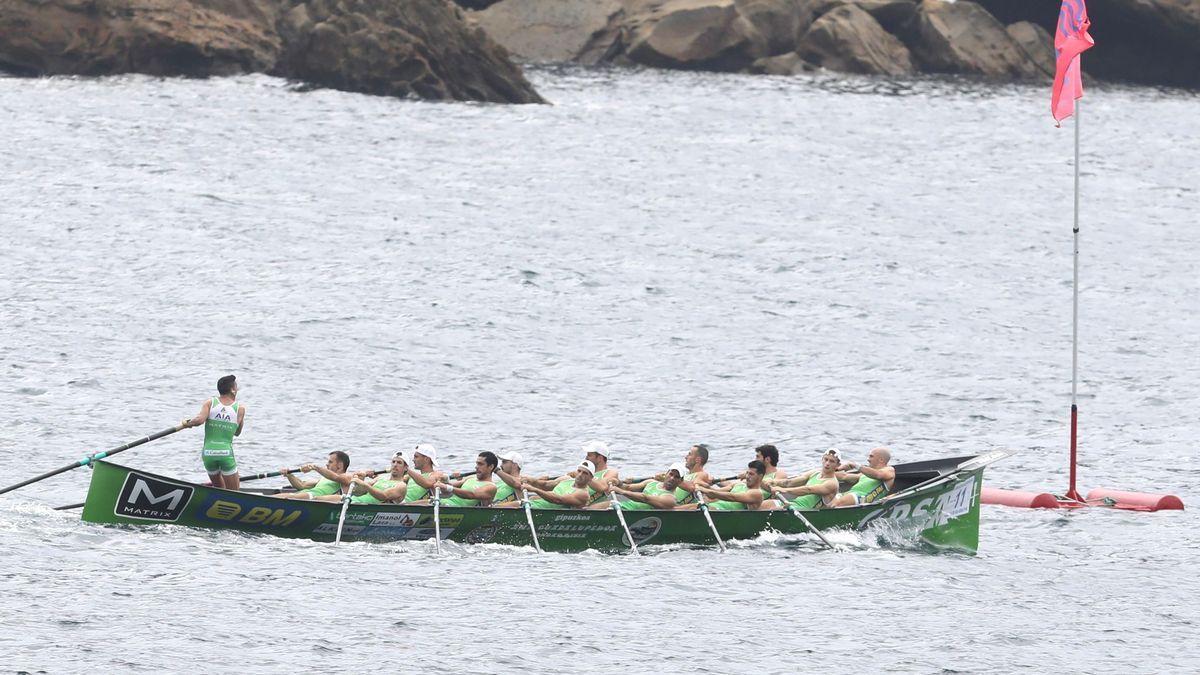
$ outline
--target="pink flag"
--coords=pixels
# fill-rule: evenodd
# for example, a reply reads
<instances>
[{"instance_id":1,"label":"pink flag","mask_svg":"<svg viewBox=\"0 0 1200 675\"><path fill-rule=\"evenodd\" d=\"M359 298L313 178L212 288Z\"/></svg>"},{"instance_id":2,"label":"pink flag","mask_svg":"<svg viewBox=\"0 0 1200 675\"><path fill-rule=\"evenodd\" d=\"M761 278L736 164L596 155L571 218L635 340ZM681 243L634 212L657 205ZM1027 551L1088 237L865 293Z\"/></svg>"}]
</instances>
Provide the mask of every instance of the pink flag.
<instances>
[{"instance_id":1,"label":"pink flag","mask_svg":"<svg viewBox=\"0 0 1200 675\"><path fill-rule=\"evenodd\" d=\"M1056 72L1053 86L1051 107L1054 119L1058 122L1074 114L1075 101L1083 96L1080 68L1080 55L1095 44L1088 31L1090 24L1084 0L1063 0L1055 36Z\"/></svg>"}]
</instances>

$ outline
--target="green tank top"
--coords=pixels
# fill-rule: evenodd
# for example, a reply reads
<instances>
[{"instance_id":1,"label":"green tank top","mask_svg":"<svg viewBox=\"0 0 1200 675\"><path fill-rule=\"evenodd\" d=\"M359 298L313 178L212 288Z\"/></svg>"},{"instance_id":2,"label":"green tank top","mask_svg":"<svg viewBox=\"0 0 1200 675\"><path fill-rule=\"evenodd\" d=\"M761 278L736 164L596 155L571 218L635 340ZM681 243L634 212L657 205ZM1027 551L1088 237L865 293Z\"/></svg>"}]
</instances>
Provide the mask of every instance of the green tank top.
<instances>
[{"instance_id":1,"label":"green tank top","mask_svg":"<svg viewBox=\"0 0 1200 675\"><path fill-rule=\"evenodd\" d=\"M715 510L745 510L748 508L746 504L740 502L719 500L708 503L709 508ZM730 492L735 494L747 492L749 488L745 483L739 482L733 486Z\"/></svg>"},{"instance_id":2,"label":"green tank top","mask_svg":"<svg viewBox=\"0 0 1200 675\"><path fill-rule=\"evenodd\" d=\"M451 494L453 495L442 499L442 505L447 506L459 507L468 506L479 506L479 500L466 498ZM474 490L480 486L489 482L487 481L480 481L476 476L472 476L465 481L461 487L467 490Z\"/></svg>"},{"instance_id":3,"label":"green tank top","mask_svg":"<svg viewBox=\"0 0 1200 675\"><path fill-rule=\"evenodd\" d=\"M210 411L204 425L204 432L203 453L205 457L231 456L233 451L233 442L238 426L237 421L239 406L237 402L227 406L221 403L219 397L214 397L210 404Z\"/></svg>"},{"instance_id":4,"label":"green tank top","mask_svg":"<svg viewBox=\"0 0 1200 675\"><path fill-rule=\"evenodd\" d=\"M816 508L822 504L822 496L813 494L798 496L790 502L792 506L798 509L811 509ZM807 486L813 486L818 485L827 480L821 476L820 471L813 474L805 484Z\"/></svg>"},{"instance_id":5,"label":"green tank top","mask_svg":"<svg viewBox=\"0 0 1200 675\"><path fill-rule=\"evenodd\" d=\"M315 496L323 496L337 494L341 489L341 484L335 481L323 478L318 481L316 485L310 488L299 490L299 492L309 493Z\"/></svg>"},{"instance_id":6,"label":"green tank top","mask_svg":"<svg viewBox=\"0 0 1200 675\"><path fill-rule=\"evenodd\" d=\"M630 499L625 501L618 501L619 508L623 510L651 510L655 508L651 504ZM650 481L642 491L644 495L651 496L673 494L664 489L661 482L657 481ZM675 502L679 503L677 497Z\"/></svg>"},{"instance_id":7,"label":"green tank top","mask_svg":"<svg viewBox=\"0 0 1200 675\"><path fill-rule=\"evenodd\" d=\"M589 497L588 506L599 501L606 496L606 493L596 491L591 487L589 483L586 487ZM603 479L612 469L607 468L593 476L593 480L602 481Z\"/></svg>"},{"instance_id":8,"label":"green tank top","mask_svg":"<svg viewBox=\"0 0 1200 675\"><path fill-rule=\"evenodd\" d=\"M509 500L514 494L514 490L512 486L502 480L496 482L497 488L495 496L493 498L492 503L500 503Z\"/></svg>"},{"instance_id":9,"label":"green tank top","mask_svg":"<svg viewBox=\"0 0 1200 675\"><path fill-rule=\"evenodd\" d=\"M354 503L377 504L383 503L368 491L367 493L353 497L350 502ZM401 481L396 480L390 479L378 479L371 485L377 489L383 491L398 485Z\"/></svg>"},{"instance_id":10,"label":"green tank top","mask_svg":"<svg viewBox=\"0 0 1200 675\"><path fill-rule=\"evenodd\" d=\"M687 503L693 500L694 496L681 487L677 487L674 492L675 497L677 504ZM686 481L693 481L699 472L690 472L682 479Z\"/></svg>"},{"instance_id":11,"label":"green tank top","mask_svg":"<svg viewBox=\"0 0 1200 675\"><path fill-rule=\"evenodd\" d=\"M423 499L430 491L420 485L413 479L408 482L406 493L404 498L404 502L411 502ZM431 472L423 472L421 477L427 478L433 473Z\"/></svg>"},{"instance_id":12,"label":"green tank top","mask_svg":"<svg viewBox=\"0 0 1200 675\"><path fill-rule=\"evenodd\" d=\"M532 509L559 509L572 508L566 506L554 503L539 497L529 501L530 505ZM558 483L552 491L552 493L561 496L569 494L575 489L573 479L569 478Z\"/></svg>"},{"instance_id":13,"label":"green tank top","mask_svg":"<svg viewBox=\"0 0 1200 675\"><path fill-rule=\"evenodd\" d=\"M889 491L884 482L862 474L859 479L850 490L851 493L861 495L860 503L868 503L873 502L887 495Z\"/></svg>"}]
</instances>

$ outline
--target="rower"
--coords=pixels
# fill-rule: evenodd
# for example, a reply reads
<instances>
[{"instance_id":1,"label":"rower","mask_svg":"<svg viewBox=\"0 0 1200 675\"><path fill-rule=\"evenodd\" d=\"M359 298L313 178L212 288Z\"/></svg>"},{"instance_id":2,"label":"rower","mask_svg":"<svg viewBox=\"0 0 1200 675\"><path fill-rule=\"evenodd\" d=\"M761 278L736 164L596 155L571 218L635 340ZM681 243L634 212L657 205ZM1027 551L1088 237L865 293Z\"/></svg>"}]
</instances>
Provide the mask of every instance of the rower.
<instances>
[{"instance_id":1,"label":"rower","mask_svg":"<svg viewBox=\"0 0 1200 675\"><path fill-rule=\"evenodd\" d=\"M771 495L770 488L774 481L783 479L787 477L786 472L778 468L779 458L779 452L776 446L769 444L759 445L755 450L755 455L757 460L762 462L766 467L766 473L763 479L764 500L769 499Z\"/></svg>"},{"instance_id":2,"label":"rower","mask_svg":"<svg viewBox=\"0 0 1200 675\"><path fill-rule=\"evenodd\" d=\"M497 469L498 459L495 454L489 451L483 451L477 457L475 475L466 479L448 483L444 481L440 481L435 485L441 489L441 495L449 495L444 497L441 502L442 506L458 507L477 506L490 503L498 491L492 473Z\"/></svg>"},{"instance_id":3,"label":"rower","mask_svg":"<svg viewBox=\"0 0 1200 675\"><path fill-rule=\"evenodd\" d=\"M678 504L688 503L694 500L694 493L698 484L711 484L712 476L706 471L705 467L709 458L709 449L706 444L701 443L692 445L684 459L684 465L687 471L679 485L674 491ZM667 475L655 476L660 480L665 480Z\"/></svg>"},{"instance_id":4,"label":"rower","mask_svg":"<svg viewBox=\"0 0 1200 675\"><path fill-rule=\"evenodd\" d=\"M835 448L830 448L822 457L822 467L817 470L812 470L791 479L778 480L772 486L772 492L775 496L765 508L784 508L788 506L801 510L833 507L837 502L839 485L837 471L842 462L839 451Z\"/></svg>"},{"instance_id":5,"label":"rower","mask_svg":"<svg viewBox=\"0 0 1200 675\"><path fill-rule=\"evenodd\" d=\"M523 457L519 452L509 451L500 455L500 467L494 474L501 479L497 484L497 490L491 505L495 506L502 505L515 505L520 500L516 491L521 489L521 466L523 462Z\"/></svg>"},{"instance_id":6,"label":"rower","mask_svg":"<svg viewBox=\"0 0 1200 675\"><path fill-rule=\"evenodd\" d=\"M180 423L182 427L194 427L203 424L205 433L201 458L212 485L219 488L238 490L241 484L233 449L233 439L241 433L244 427L246 408L236 402L238 387L235 375L225 375L217 381L218 396L205 400L196 416Z\"/></svg>"},{"instance_id":7,"label":"rower","mask_svg":"<svg viewBox=\"0 0 1200 675\"><path fill-rule=\"evenodd\" d=\"M592 441L582 446L585 453L585 462L591 462L594 467L594 477L588 484L589 502L595 502L603 498L608 485L619 482L619 477L617 469L608 466L608 460L610 453L608 445L601 441Z\"/></svg>"},{"instance_id":8,"label":"rower","mask_svg":"<svg viewBox=\"0 0 1200 675\"><path fill-rule=\"evenodd\" d=\"M867 465L861 466L854 462L848 462L845 466L853 470L858 470L857 474L838 471L837 476L840 481L854 484L849 491L840 495L835 505L842 506L865 504L885 499L893 489L896 475L895 468L889 465L891 458L890 450L885 447L876 447L869 452Z\"/></svg>"},{"instance_id":9,"label":"rower","mask_svg":"<svg viewBox=\"0 0 1200 675\"><path fill-rule=\"evenodd\" d=\"M667 510L674 509L679 502L676 491L687 472L685 465L676 463L666 472L664 480L648 479L624 488L612 483L608 487L608 493L613 496L608 500L600 501L587 508L591 509L600 509L611 508L614 499L621 510L645 510L656 509ZM625 496L627 501L616 500L615 495Z\"/></svg>"},{"instance_id":10,"label":"rower","mask_svg":"<svg viewBox=\"0 0 1200 675\"><path fill-rule=\"evenodd\" d=\"M762 461L754 460L748 463L743 479L734 484L729 490L701 486L697 488L702 494L717 501L708 501L707 507L711 510L758 510L763 500L763 493L761 485L766 472L766 466ZM680 509L694 509L700 507L697 502L676 507Z\"/></svg>"},{"instance_id":11,"label":"rower","mask_svg":"<svg viewBox=\"0 0 1200 675\"><path fill-rule=\"evenodd\" d=\"M351 478L346 474L350 460L348 454L342 451L334 451L329 453L326 466L322 467L312 464L304 464L298 470L305 473L315 471L321 475L320 479L312 481L303 481L296 477L293 471L285 468L279 471L297 491L293 493L279 493L271 496L284 499L302 499L311 500L330 495L336 495L342 492L344 487L349 485Z\"/></svg>"},{"instance_id":12,"label":"rower","mask_svg":"<svg viewBox=\"0 0 1200 675\"><path fill-rule=\"evenodd\" d=\"M574 478L556 481L551 490L549 488L551 481L527 478L522 480L522 487L536 494L539 498L530 500L529 504L534 509L573 508L584 508L590 500L589 486L597 470L594 464L588 460L584 460L574 472Z\"/></svg>"},{"instance_id":13,"label":"rower","mask_svg":"<svg viewBox=\"0 0 1200 675\"><path fill-rule=\"evenodd\" d=\"M446 480L446 474L438 469L437 452L435 446L426 443L417 445L413 452L413 460L408 472L408 491L404 502L411 502L424 499L436 483Z\"/></svg>"},{"instance_id":14,"label":"rower","mask_svg":"<svg viewBox=\"0 0 1200 675\"><path fill-rule=\"evenodd\" d=\"M407 493L408 483L408 470L409 462L403 452L396 452L391 461L390 472L389 476L376 478L373 482L368 482L364 476L356 476L352 478L351 483L352 487L358 487L364 490L363 494L352 497L351 502L358 503L375 504L404 502Z\"/></svg>"}]
</instances>

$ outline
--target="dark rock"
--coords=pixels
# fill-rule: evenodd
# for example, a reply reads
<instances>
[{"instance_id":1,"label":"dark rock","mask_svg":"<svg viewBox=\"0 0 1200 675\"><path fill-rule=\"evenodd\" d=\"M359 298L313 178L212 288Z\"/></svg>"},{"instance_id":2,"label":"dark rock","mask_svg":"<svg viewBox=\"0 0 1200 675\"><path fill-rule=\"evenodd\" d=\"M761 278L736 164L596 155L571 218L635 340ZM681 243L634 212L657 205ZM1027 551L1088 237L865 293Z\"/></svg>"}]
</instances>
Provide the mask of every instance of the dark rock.
<instances>
[{"instance_id":1,"label":"dark rock","mask_svg":"<svg viewBox=\"0 0 1200 675\"><path fill-rule=\"evenodd\" d=\"M919 65L927 72L970 74L996 79L1038 79L1043 75L1038 67L998 21L978 4L966 1L923 0L919 6L913 35L907 36L908 46Z\"/></svg>"},{"instance_id":2,"label":"dark rock","mask_svg":"<svg viewBox=\"0 0 1200 675\"><path fill-rule=\"evenodd\" d=\"M1046 76L1050 78L1054 77L1056 64L1053 40L1046 30L1035 24L1023 21L1007 26L1006 31Z\"/></svg>"},{"instance_id":3,"label":"dark rock","mask_svg":"<svg viewBox=\"0 0 1200 675\"><path fill-rule=\"evenodd\" d=\"M764 41L762 48L767 55L778 55L794 51L801 33L801 4L796 0L735 0L735 6L740 17L751 24Z\"/></svg>"},{"instance_id":4,"label":"dark rock","mask_svg":"<svg viewBox=\"0 0 1200 675\"><path fill-rule=\"evenodd\" d=\"M813 72L819 69L816 65L806 62L795 51L775 56L758 59L751 65L748 71L757 74L787 76Z\"/></svg>"},{"instance_id":5,"label":"dark rock","mask_svg":"<svg viewBox=\"0 0 1200 675\"><path fill-rule=\"evenodd\" d=\"M636 63L660 67L725 71L740 71L757 59L766 56L766 40L752 25L739 14L735 0L667 0L662 3L650 3L644 13L635 16L627 56Z\"/></svg>"},{"instance_id":6,"label":"dark rock","mask_svg":"<svg viewBox=\"0 0 1200 675\"><path fill-rule=\"evenodd\" d=\"M894 36L887 32L871 14L854 4L845 4L824 14L814 22L796 50L802 58L827 69L842 72L898 76L911 74L915 71L908 49Z\"/></svg>"},{"instance_id":7,"label":"dark rock","mask_svg":"<svg viewBox=\"0 0 1200 675\"><path fill-rule=\"evenodd\" d=\"M519 59L535 62L573 62L593 64L610 58L619 47L621 36L621 23L624 17L623 6L619 0L502 0L484 11L470 13L469 18Z\"/></svg>"},{"instance_id":8,"label":"dark rock","mask_svg":"<svg viewBox=\"0 0 1200 675\"><path fill-rule=\"evenodd\" d=\"M132 72L166 76L204 76L251 72L263 72L303 80L317 85L374 94L504 102L538 102L542 101L504 51L481 31L466 25L459 9L442 0L60 0L4 0L0 14L0 68L28 75L65 74L102 75Z\"/></svg>"}]
</instances>

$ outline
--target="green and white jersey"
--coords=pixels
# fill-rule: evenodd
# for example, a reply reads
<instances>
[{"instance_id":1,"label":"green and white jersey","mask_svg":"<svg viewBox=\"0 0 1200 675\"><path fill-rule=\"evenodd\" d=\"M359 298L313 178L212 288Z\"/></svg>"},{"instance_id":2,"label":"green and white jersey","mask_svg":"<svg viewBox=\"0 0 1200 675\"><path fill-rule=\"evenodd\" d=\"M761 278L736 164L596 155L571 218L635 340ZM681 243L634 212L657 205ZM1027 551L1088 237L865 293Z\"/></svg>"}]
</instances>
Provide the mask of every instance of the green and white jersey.
<instances>
[{"instance_id":1,"label":"green and white jersey","mask_svg":"<svg viewBox=\"0 0 1200 675\"><path fill-rule=\"evenodd\" d=\"M210 411L204 425L204 439L202 457L229 457L233 455L233 442L238 426L238 416L239 404L235 402L229 405L223 404L218 397L213 397L210 406Z\"/></svg>"}]
</instances>

